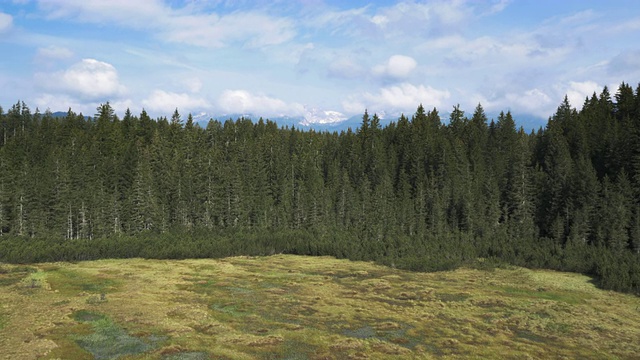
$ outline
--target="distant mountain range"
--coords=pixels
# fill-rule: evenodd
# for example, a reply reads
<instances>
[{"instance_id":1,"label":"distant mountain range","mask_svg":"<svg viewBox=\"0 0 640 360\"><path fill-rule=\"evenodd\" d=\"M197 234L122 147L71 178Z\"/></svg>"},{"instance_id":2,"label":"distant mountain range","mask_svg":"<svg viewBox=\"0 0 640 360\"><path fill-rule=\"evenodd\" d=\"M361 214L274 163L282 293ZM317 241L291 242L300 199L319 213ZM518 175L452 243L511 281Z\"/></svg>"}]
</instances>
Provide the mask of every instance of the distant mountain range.
<instances>
[{"instance_id":1,"label":"distant mountain range","mask_svg":"<svg viewBox=\"0 0 640 360\"><path fill-rule=\"evenodd\" d=\"M294 117L288 116L266 117L262 116L264 120L269 120L274 122L280 127L290 127L294 126L300 129L308 129L332 131L339 131L348 129L350 127L355 130L360 124L362 120L362 115L347 117L338 112L330 111L316 111L314 112L309 112L304 116L298 116ZM249 119L256 122L262 117L252 114L233 113L229 114L211 114L203 112L198 114L192 114L195 123L205 129L210 120L217 120L223 122L230 119L235 120L242 118ZM67 111L52 112L52 116L59 118L67 116Z\"/></svg>"},{"instance_id":2,"label":"distant mountain range","mask_svg":"<svg viewBox=\"0 0 640 360\"><path fill-rule=\"evenodd\" d=\"M280 127L295 127L299 129L312 129L318 131L342 131L350 128L354 130L360 126L362 121L362 115L356 115L348 117L341 113L334 111L327 111L311 109L306 112L305 116L290 116L262 117L265 120L269 120L274 122ZM231 113L233 114L211 114L203 112L198 114L192 114L194 120L200 127L205 128L210 120L217 120L223 122L230 119L235 120L241 118L250 119L256 123L261 117L253 114ZM529 116L521 116L514 114L514 118L518 128L522 127L528 132L545 126L546 120L541 119ZM391 122L397 121L400 116L389 116L385 114L379 114L381 126L385 126ZM449 113L445 112L440 112L441 120L446 123L449 117ZM55 117L65 117L67 112L59 111L52 114ZM487 114L489 121L497 119L498 114ZM410 114L405 115L410 117Z\"/></svg>"},{"instance_id":3,"label":"distant mountain range","mask_svg":"<svg viewBox=\"0 0 640 360\"><path fill-rule=\"evenodd\" d=\"M313 116L289 116L263 117L252 114L245 114L239 113L216 115L205 113L192 115L196 123L205 128L210 120L217 120L223 122L230 119L235 120L241 118L250 119L256 123L261 117L266 121L267 119L274 122L280 127L295 127L299 129L308 129L332 131L339 131L348 129L350 127L354 129L359 126L362 120L362 115L347 117L339 113L326 111L325 117L320 117L318 113Z\"/></svg>"}]
</instances>

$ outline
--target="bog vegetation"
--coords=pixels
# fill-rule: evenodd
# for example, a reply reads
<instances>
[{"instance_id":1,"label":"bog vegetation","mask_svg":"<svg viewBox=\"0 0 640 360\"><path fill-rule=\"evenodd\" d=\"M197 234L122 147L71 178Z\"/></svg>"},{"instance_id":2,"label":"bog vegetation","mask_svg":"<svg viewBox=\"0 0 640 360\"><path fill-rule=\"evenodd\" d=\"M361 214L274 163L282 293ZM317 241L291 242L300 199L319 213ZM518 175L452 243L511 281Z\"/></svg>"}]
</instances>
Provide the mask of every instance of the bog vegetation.
<instances>
[{"instance_id":1,"label":"bog vegetation","mask_svg":"<svg viewBox=\"0 0 640 360\"><path fill-rule=\"evenodd\" d=\"M612 97L607 88L587 99L578 111L564 99L544 129L529 133L517 128L509 111L489 122L480 104L469 116L456 105L447 121L442 121L437 110L418 107L416 113L381 127L379 117L364 112L359 129L340 132L318 132L279 127L271 121L241 119L209 122L205 129L194 124L190 115L184 120L177 109L171 118L151 119L146 112L117 117L108 102L100 106L92 118L70 111L63 118L32 111L21 101L0 113L0 261L14 263L137 257L170 259L282 253L333 256L358 260L370 260L411 270L443 270L484 258L526 267L564 270L596 275L602 288L633 292L640 292L640 91L623 82Z\"/></svg>"},{"instance_id":2,"label":"bog vegetation","mask_svg":"<svg viewBox=\"0 0 640 360\"><path fill-rule=\"evenodd\" d=\"M104 260L74 263L45 263L27 266L5 265L0 266L0 354L9 359L117 359L410 359L414 358L551 359L581 358L598 359L633 359L640 353L640 299L636 296L597 289L589 277L580 274L518 268L492 268L486 261L453 271L426 273L402 271L375 264L322 257L277 255L270 257L180 260Z\"/></svg>"}]
</instances>

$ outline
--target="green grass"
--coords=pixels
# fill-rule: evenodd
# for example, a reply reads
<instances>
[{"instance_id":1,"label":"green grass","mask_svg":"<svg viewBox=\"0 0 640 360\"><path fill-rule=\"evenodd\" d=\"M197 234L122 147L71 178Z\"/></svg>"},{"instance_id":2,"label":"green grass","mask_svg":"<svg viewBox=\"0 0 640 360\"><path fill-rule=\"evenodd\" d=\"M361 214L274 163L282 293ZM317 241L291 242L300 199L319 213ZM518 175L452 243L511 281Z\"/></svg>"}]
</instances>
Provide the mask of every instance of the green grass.
<instances>
[{"instance_id":1,"label":"green grass","mask_svg":"<svg viewBox=\"0 0 640 360\"><path fill-rule=\"evenodd\" d=\"M524 298L544 299L554 301L564 302L568 304L579 304L584 302L590 297L587 295L582 293L572 292L568 292L548 291L541 288L533 290L529 289L507 286L500 289L509 296Z\"/></svg>"},{"instance_id":2,"label":"green grass","mask_svg":"<svg viewBox=\"0 0 640 360\"><path fill-rule=\"evenodd\" d=\"M93 333L86 335L81 335L76 337L76 341L80 347L92 354L95 359L116 359L122 356L141 354L153 349L154 345L139 338L131 336L116 324L107 318L103 318L92 321Z\"/></svg>"},{"instance_id":3,"label":"green grass","mask_svg":"<svg viewBox=\"0 0 640 360\"><path fill-rule=\"evenodd\" d=\"M105 319L107 317L104 315L96 312L85 310L78 310L73 313L72 316L73 319L78 322L92 322Z\"/></svg>"},{"instance_id":4,"label":"green grass","mask_svg":"<svg viewBox=\"0 0 640 360\"><path fill-rule=\"evenodd\" d=\"M269 257L240 257L217 260L154 261L137 259L84 262L73 264L33 264L34 271L22 271L20 282L0 287L0 323L1 353L13 358L55 358L198 359L303 359L348 358L392 359L443 357L462 358L635 358L640 351L640 298L596 289L588 276L517 268L463 269L433 273L415 273L397 270L373 264L322 257L277 256ZM31 284L32 278L42 283L25 294L23 284ZM11 266L3 265L3 277L13 273Z\"/></svg>"},{"instance_id":5,"label":"green grass","mask_svg":"<svg viewBox=\"0 0 640 360\"><path fill-rule=\"evenodd\" d=\"M35 267L29 266L15 266L11 267L8 265L0 266L0 287L5 286L9 286L14 285L21 282L26 276L32 273L35 273L39 270Z\"/></svg>"},{"instance_id":6,"label":"green grass","mask_svg":"<svg viewBox=\"0 0 640 360\"><path fill-rule=\"evenodd\" d=\"M75 295L83 292L97 294L115 292L121 282L115 275L97 274L92 274L80 271L76 271L64 268L59 268L48 273L48 280L51 285L52 289L68 295Z\"/></svg>"},{"instance_id":7,"label":"green grass","mask_svg":"<svg viewBox=\"0 0 640 360\"><path fill-rule=\"evenodd\" d=\"M162 360L208 360L210 359L209 355L205 352L180 352L178 353L164 356Z\"/></svg>"},{"instance_id":8,"label":"green grass","mask_svg":"<svg viewBox=\"0 0 640 360\"><path fill-rule=\"evenodd\" d=\"M0 274L0 287L13 285L18 283L24 278L23 274L17 273L7 273L3 274Z\"/></svg>"}]
</instances>

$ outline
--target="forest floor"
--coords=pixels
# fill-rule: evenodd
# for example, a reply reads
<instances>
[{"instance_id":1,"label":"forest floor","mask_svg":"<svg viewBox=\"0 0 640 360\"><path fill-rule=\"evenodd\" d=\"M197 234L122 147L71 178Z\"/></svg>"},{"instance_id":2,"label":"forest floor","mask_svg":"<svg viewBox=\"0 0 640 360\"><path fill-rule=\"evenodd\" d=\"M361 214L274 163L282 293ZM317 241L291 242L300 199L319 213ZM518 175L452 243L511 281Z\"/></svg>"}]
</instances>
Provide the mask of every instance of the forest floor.
<instances>
[{"instance_id":1,"label":"forest floor","mask_svg":"<svg viewBox=\"0 0 640 360\"><path fill-rule=\"evenodd\" d=\"M453 271L430 273L413 273L368 263L329 258L277 255L268 257L240 257L212 260L148 260L138 259L22 265L0 264L0 358L13 359L296 359L518 358L600 358L604 359L637 358L640 353L640 297L600 290L589 277L577 274L518 268L482 270L464 268Z\"/></svg>"}]
</instances>

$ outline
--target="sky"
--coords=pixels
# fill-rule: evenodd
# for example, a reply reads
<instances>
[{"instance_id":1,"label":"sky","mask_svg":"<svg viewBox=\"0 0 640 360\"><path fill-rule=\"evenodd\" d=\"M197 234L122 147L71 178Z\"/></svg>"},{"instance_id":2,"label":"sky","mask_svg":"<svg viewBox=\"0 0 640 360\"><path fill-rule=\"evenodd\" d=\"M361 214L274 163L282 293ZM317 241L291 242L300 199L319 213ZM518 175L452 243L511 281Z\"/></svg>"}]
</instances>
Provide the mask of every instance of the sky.
<instances>
[{"instance_id":1,"label":"sky","mask_svg":"<svg viewBox=\"0 0 640 360\"><path fill-rule=\"evenodd\" d=\"M614 95L621 81L636 86L640 80L640 1L542 0L361 1L285 0L228 1L179 0L0 0L0 104L6 109L21 99L33 110L73 111L92 116L100 104L109 101L119 115L128 108L136 115L144 109L153 117L170 116L177 107L181 114L252 114L269 118L284 116L299 117L305 125L338 122L365 112L391 119L414 113L419 104L447 113L457 104L470 116L479 102L489 115L510 110L517 122L543 126L567 94L571 105L580 109L586 97L608 85Z\"/></svg>"}]
</instances>

